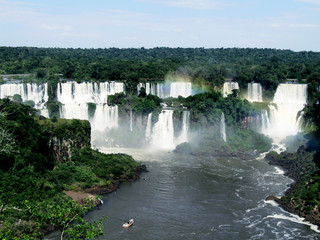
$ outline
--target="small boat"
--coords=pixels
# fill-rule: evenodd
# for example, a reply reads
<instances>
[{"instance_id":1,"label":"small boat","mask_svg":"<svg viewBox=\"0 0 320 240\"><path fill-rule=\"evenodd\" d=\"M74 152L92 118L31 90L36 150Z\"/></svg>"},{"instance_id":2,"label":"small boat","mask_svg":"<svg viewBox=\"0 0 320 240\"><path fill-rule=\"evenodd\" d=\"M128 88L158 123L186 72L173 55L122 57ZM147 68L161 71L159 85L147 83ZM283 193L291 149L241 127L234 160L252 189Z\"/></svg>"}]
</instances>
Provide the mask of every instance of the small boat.
<instances>
[{"instance_id":1,"label":"small boat","mask_svg":"<svg viewBox=\"0 0 320 240\"><path fill-rule=\"evenodd\" d=\"M135 220L131 219L130 220L123 224L122 227L127 228L131 227L133 225L134 221Z\"/></svg>"}]
</instances>

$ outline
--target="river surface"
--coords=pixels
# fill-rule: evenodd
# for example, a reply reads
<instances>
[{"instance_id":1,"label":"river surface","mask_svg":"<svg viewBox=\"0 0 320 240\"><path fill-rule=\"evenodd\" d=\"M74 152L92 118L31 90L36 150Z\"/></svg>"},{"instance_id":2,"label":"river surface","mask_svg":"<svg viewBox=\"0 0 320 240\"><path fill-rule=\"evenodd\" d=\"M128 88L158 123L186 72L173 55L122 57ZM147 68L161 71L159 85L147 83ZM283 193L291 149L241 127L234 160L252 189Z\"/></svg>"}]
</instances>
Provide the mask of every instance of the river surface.
<instances>
[{"instance_id":1,"label":"river surface","mask_svg":"<svg viewBox=\"0 0 320 240\"><path fill-rule=\"evenodd\" d=\"M272 201L263 200L269 195L281 195L292 181L283 175L281 170L268 164L262 159L243 160L234 158L197 157L164 152L156 153L150 153L135 149L101 149L104 153L123 152L130 154L138 161L147 165L149 172L143 173L138 181L131 183L122 183L120 189L113 193L103 196L103 205L86 215L86 219L97 220L103 216L109 217L104 222L105 236L98 239L121 240L130 239L134 240L177 239L238 239L320 239L320 234L314 226L303 223L301 219L283 210ZM128 229L122 228L122 224L131 218L135 221L133 226ZM58 232L46 236L48 240L58 239Z\"/></svg>"}]
</instances>

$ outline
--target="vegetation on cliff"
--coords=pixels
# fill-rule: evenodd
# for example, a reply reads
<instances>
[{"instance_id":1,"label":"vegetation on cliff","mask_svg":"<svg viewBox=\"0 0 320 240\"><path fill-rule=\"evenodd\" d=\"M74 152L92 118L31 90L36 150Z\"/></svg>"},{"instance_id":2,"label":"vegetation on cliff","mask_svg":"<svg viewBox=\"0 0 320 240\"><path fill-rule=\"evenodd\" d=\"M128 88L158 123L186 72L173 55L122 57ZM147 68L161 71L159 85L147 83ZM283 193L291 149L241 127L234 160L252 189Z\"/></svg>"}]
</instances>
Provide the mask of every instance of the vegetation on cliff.
<instances>
[{"instance_id":1,"label":"vegetation on cliff","mask_svg":"<svg viewBox=\"0 0 320 240\"><path fill-rule=\"evenodd\" d=\"M190 112L190 128L196 130L195 137L188 143L184 143L176 147L175 152L196 154L203 155L226 156L243 156L257 152L263 152L268 151L271 147L271 139L263 135L251 130L253 124L252 119L256 119L261 114L261 106L255 105L239 98L238 91L235 91L226 98L222 97L221 92L209 92L199 94L185 98L180 97L176 99L174 104L186 107ZM224 112L227 141L224 142L221 135L221 116Z\"/></svg>"},{"instance_id":2,"label":"vegetation on cliff","mask_svg":"<svg viewBox=\"0 0 320 240\"><path fill-rule=\"evenodd\" d=\"M91 200L86 204L81 206L63 194L63 190L83 190L89 187L108 187L112 188L115 181L132 179L139 165L130 156L122 154L105 155L91 149L87 132L89 128L87 121L71 120L38 120L33 109L28 106L13 102L8 99L1 99L0 104L0 160L0 239L41 239L46 231L51 228L56 228L60 230L66 239L74 239L74 235L81 239L91 239L96 236L103 234L102 225L102 220L92 223L85 222L82 218L83 214L93 208L94 204ZM70 140L74 137L74 146L71 160L59 163L55 160L49 143L53 138ZM78 224L70 226L71 221ZM75 143L83 143L78 145Z\"/></svg>"}]
</instances>

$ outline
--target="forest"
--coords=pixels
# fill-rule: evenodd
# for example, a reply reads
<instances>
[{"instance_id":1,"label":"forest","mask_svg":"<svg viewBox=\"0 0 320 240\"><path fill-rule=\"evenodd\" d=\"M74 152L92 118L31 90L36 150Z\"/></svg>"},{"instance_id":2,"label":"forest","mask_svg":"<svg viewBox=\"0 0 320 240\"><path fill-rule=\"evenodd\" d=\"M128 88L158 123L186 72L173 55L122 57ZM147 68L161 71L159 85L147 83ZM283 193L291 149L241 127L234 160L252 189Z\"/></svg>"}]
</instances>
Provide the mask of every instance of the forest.
<instances>
[{"instance_id":1,"label":"forest","mask_svg":"<svg viewBox=\"0 0 320 240\"><path fill-rule=\"evenodd\" d=\"M102 81L113 80L119 80L127 82L128 84L145 80L163 80L170 74L190 77L193 82L207 85L211 87L222 85L226 78L236 80L242 88L253 81L261 84L265 90L274 91L279 83L292 79L299 81L320 81L320 53L314 52L296 52L289 50L243 48L220 48L216 49L194 48L170 48L160 47L148 49L142 48L120 49L116 48L102 49L74 49L52 48L10 47L0 47L0 74L33 74L39 79L47 80L55 76L83 81L84 80L98 80Z\"/></svg>"}]
</instances>

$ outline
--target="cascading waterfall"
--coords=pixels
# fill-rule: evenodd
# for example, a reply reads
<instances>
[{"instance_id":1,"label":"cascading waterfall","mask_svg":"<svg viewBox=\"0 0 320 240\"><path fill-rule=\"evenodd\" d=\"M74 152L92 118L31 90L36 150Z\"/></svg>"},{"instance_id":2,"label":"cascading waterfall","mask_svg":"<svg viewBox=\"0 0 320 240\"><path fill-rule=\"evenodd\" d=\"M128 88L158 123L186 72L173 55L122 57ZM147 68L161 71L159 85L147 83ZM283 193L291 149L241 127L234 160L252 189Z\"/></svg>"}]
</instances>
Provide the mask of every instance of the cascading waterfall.
<instances>
[{"instance_id":1,"label":"cascading waterfall","mask_svg":"<svg viewBox=\"0 0 320 240\"><path fill-rule=\"evenodd\" d=\"M300 129L299 122L297 118L298 112L302 110L305 105L307 101L307 84L280 84L277 89L274 97L273 102L269 107L269 121L270 121L269 125L264 123L266 127L263 131L267 135L273 138L274 141L278 143L281 140L288 136L297 134Z\"/></svg>"},{"instance_id":2,"label":"cascading waterfall","mask_svg":"<svg viewBox=\"0 0 320 240\"><path fill-rule=\"evenodd\" d=\"M63 104L60 109L60 114L61 118L72 119L78 119L89 120L91 124L91 130L92 144L95 144L95 139L103 132L109 129L118 127L118 106L108 106L107 101L108 95L112 95L124 91L124 83L112 82L95 83L89 82L79 83L73 82L59 83L57 89L57 100ZM92 117L89 117L88 103L92 103L96 104L94 113Z\"/></svg>"},{"instance_id":3,"label":"cascading waterfall","mask_svg":"<svg viewBox=\"0 0 320 240\"><path fill-rule=\"evenodd\" d=\"M172 84L171 82L170 93L170 97L172 97L177 98L178 96L187 97L192 95L192 84L189 82L173 82Z\"/></svg>"},{"instance_id":4,"label":"cascading waterfall","mask_svg":"<svg viewBox=\"0 0 320 240\"><path fill-rule=\"evenodd\" d=\"M138 95L141 88L142 87L144 87L147 95L150 94L155 95L161 98L175 97L176 99L178 96L187 97L191 95L192 95L192 83L190 82L171 82L159 83L152 83L146 82L148 83L140 83L137 85L137 89Z\"/></svg>"},{"instance_id":5,"label":"cascading waterfall","mask_svg":"<svg viewBox=\"0 0 320 240\"><path fill-rule=\"evenodd\" d=\"M220 133L223 140L225 142L227 141L226 134L225 119L224 113L221 114L220 127Z\"/></svg>"},{"instance_id":6,"label":"cascading waterfall","mask_svg":"<svg viewBox=\"0 0 320 240\"><path fill-rule=\"evenodd\" d=\"M0 98L11 97L17 94L21 96L23 102L32 100L35 104L34 108L38 109L39 110L43 110L45 109L45 105L48 100L48 85L47 83L39 85L35 83L8 83L0 85ZM42 111L45 112L47 111Z\"/></svg>"},{"instance_id":7,"label":"cascading waterfall","mask_svg":"<svg viewBox=\"0 0 320 240\"><path fill-rule=\"evenodd\" d=\"M145 134L145 138L147 142L151 140L152 130L152 113L149 113L148 116L147 121L147 125Z\"/></svg>"},{"instance_id":8,"label":"cascading waterfall","mask_svg":"<svg viewBox=\"0 0 320 240\"><path fill-rule=\"evenodd\" d=\"M132 109L130 109L130 130L132 133L133 129L133 122Z\"/></svg>"},{"instance_id":9,"label":"cascading waterfall","mask_svg":"<svg viewBox=\"0 0 320 240\"><path fill-rule=\"evenodd\" d=\"M237 89L239 89L239 86L237 82L225 82L223 86L223 97L227 97L228 95L232 93L232 90Z\"/></svg>"},{"instance_id":10,"label":"cascading waterfall","mask_svg":"<svg viewBox=\"0 0 320 240\"><path fill-rule=\"evenodd\" d=\"M159 115L159 119L157 123L155 123L155 124L152 131L151 142L151 147L158 149L169 150L174 149L175 145L174 142L174 138L173 117L173 110L162 110L162 111Z\"/></svg>"},{"instance_id":11,"label":"cascading waterfall","mask_svg":"<svg viewBox=\"0 0 320 240\"><path fill-rule=\"evenodd\" d=\"M89 103L89 102L97 104L103 104L107 102L107 97L116 93L124 92L124 84L120 82L106 82L96 83L88 82L78 83L71 81L72 82L59 83L57 87L57 100L64 104L75 103L79 104L84 103Z\"/></svg>"},{"instance_id":12,"label":"cascading waterfall","mask_svg":"<svg viewBox=\"0 0 320 240\"><path fill-rule=\"evenodd\" d=\"M261 132L263 133L267 133L268 131L269 128L270 130L270 122L268 114L268 111L264 109L261 112Z\"/></svg>"},{"instance_id":13,"label":"cascading waterfall","mask_svg":"<svg viewBox=\"0 0 320 240\"><path fill-rule=\"evenodd\" d=\"M178 144L185 142L188 142L188 133L190 121L190 112L188 111L183 111L182 126L181 133L177 141L177 145Z\"/></svg>"},{"instance_id":14,"label":"cascading waterfall","mask_svg":"<svg viewBox=\"0 0 320 240\"><path fill-rule=\"evenodd\" d=\"M262 88L260 83L249 83L248 85L248 89L247 100L251 102L261 102L263 101L262 96Z\"/></svg>"},{"instance_id":15,"label":"cascading waterfall","mask_svg":"<svg viewBox=\"0 0 320 240\"><path fill-rule=\"evenodd\" d=\"M118 127L118 106L109 106L106 104L99 104L96 106L96 110L94 115L92 119L89 119L91 124L92 131L105 131L105 130Z\"/></svg>"}]
</instances>

